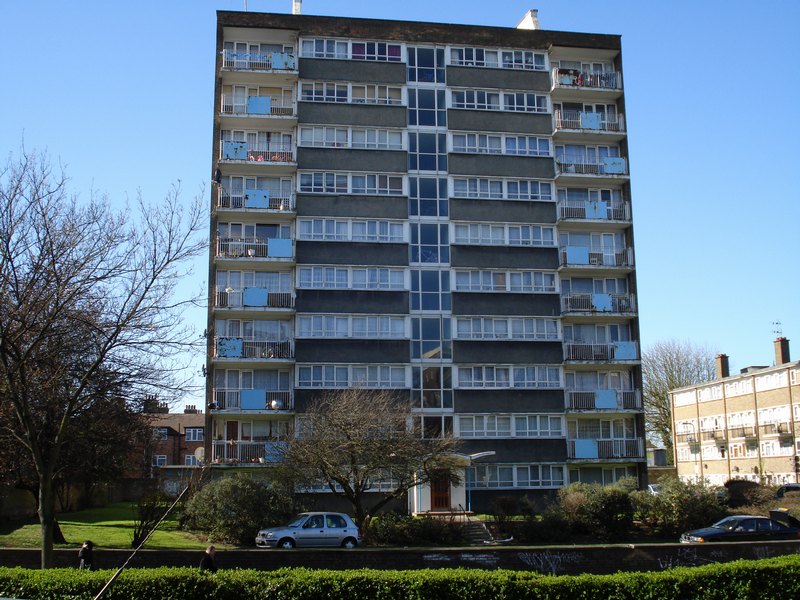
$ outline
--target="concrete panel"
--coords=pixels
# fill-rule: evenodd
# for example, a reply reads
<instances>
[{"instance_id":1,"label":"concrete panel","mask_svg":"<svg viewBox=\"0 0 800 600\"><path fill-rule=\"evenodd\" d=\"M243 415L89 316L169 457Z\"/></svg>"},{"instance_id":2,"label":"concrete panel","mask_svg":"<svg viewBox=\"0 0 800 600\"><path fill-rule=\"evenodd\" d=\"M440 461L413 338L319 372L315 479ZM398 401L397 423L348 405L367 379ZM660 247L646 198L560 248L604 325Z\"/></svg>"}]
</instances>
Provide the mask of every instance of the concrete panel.
<instances>
[{"instance_id":1,"label":"concrete panel","mask_svg":"<svg viewBox=\"0 0 800 600\"><path fill-rule=\"evenodd\" d=\"M473 454L486 451L495 451L495 455L481 459L477 464L481 462L492 463L539 463L548 462L563 463L566 459L566 442L565 438L535 439L518 439L464 439L460 451L464 454Z\"/></svg>"},{"instance_id":2,"label":"concrete panel","mask_svg":"<svg viewBox=\"0 0 800 600\"><path fill-rule=\"evenodd\" d=\"M447 85L454 87L479 88L494 88L508 90L516 90L537 91L549 94L550 90L550 74L546 71L538 71L492 68L484 68L453 66L448 66L446 70Z\"/></svg>"},{"instance_id":3,"label":"concrete panel","mask_svg":"<svg viewBox=\"0 0 800 600\"><path fill-rule=\"evenodd\" d=\"M316 195L306 195L300 194L297 198L297 213L299 217L310 216L351 217L385 219L408 219L408 202L406 197L388 196L378 196Z\"/></svg>"},{"instance_id":4,"label":"concrete panel","mask_svg":"<svg viewBox=\"0 0 800 600\"><path fill-rule=\"evenodd\" d=\"M407 126L406 106L394 106L316 102L298 102L298 119L301 124L331 124L403 128Z\"/></svg>"},{"instance_id":5,"label":"concrete panel","mask_svg":"<svg viewBox=\"0 0 800 600\"><path fill-rule=\"evenodd\" d=\"M518 201L475 199L451 199L449 203L451 221L494 222L506 222L536 224L555 224L557 215L555 202L540 202Z\"/></svg>"},{"instance_id":6,"label":"concrete panel","mask_svg":"<svg viewBox=\"0 0 800 600\"><path fill-rule=\"evenodd\" d=\"M452 175L472 175L496 177L504 176L522 178L553 179L555 175L554 160L550 157L533 157L475 154L450 153L448 172Z\"/></svg>"},{"instance_id":7,"label":"concrete panel","mask_svg":"<svg viewBox=\"0 0 800 600\"><path fill-rule=\"evenodd\" d=\"M298 168L303 169L353 171L404 173L407 171L408 161L407 152L403 151L315 148L301 147L297 149Z\"/></svg>"},{"instance_id":8,"label":"concrete panel","mask_svg":"<svg viewBox=\"0 0 800 600\"><path fill-rule=\"evenodd\" d=\"M563 414L565 403L563 390L559 389L526 390L516 389L499 390L495 389L479 390L465 390L454 390L454 408L456 413L476 413L543 412Z\"/></svg>"},{"instance_id":9,"label":"concrete panel","mask_svg":"<svg viewBox=\"0 0 800 600\"><path fill-rule=\"evenodd\" d=\"M451 267L456 268L468 267L485 268L540 269L554 270L558 268L558 249L550 247L544 248L496 246L481 246L451 245Z\"/></svg>"},{"instance_id":10,"label":"concrete panel","mask_svg":"<svg viewBox=\"0 0 800 600\"><path fill-rule=\"evenodd\" d=\"M375 363L382 364L407 362L410 355L410 346L408 340L361 340L357 339L339 340L315 339L297 339L295 343L295 355L297 363L306 362L315 363L319 362L328 363Z\"/></svg>"},{"instance_id":11,"label":"concrete panel","mask_svg":"<svg viewBox=\"0 0 800 600\"><path fill-rule=\"evenodd\" d=\"M310 403L320 396L328 391L336 391L323 388L305 388L301 389L296 389L294 393L295 403L295 410L297 413L306 411ZM406 397L410 398L410 390L404 389L392 390L397 393L399 397Z\"/></svg>"},{"instance_id":12,"label":"concrete panel","mask_svg":"<svg viewBox=\"0 0 800 600\"><path fill-rule=\"evenodd\" d=\"M296 303L297 313L356 313L379 314L408 314L409 308L409 293L404 291L329 290L313 290L299 289L296 293Z\"/></svg>"},{"instance_id":13,"label":"concrete panel","mask_svg":"<svg viewBox=\"0 0 800 600\"><path fill-rule=\"evenodd\" d=\"M301 58L299 62L299 75L301 79L307 79L329 81L342 81L372 83L391 83L403 85L406 83L406 63L394 62L376 62L352 60Z\"/></svg>"},{"instance_id":14,"label":"concrete panel","mask_svg":"<svg viewBox=\"0 0 800 600\"><path fill-rule=\"evenodd\" d=\"M551 114L508 112L510 111L489 111L458 109L447 109L448 128L452 130L477 131L538 134L551 135L553 131L553 123Z\"/></svg>"},{"instance_id":15,"label":"concrete panel","mask_svg":"<svg viewBox=\"0 0 800 600\"><path fill-rule=\"evenodd\" d=\"M394 266L408 266L408 246L404 244L349 242L297 241L297 264L335 264L358 265Z\"/></svg>"},{"instance_id":16,"label":"concrete panel","mask_svg":"<svg viewBox=\"0 0 800 600\"><path fill-rule=\"evenodd\" d=\"M522 294L474 292L452 292L452 315L502 316L504 315L511 316L519 315L560 317L560 298L558 294Z\"/></svg>"},{"instance_id":17,"label":"concrete panel","mask_svg":"<svg viewBox=\"0 0 800 600\"><path fill-rule=\"evenodd\" d=\"M492 363L503 364L545 364L560 365L563 361L563 352L562 343L558 341L526 341L508 340L486 341L470 340L470 341L453 341L453 362L458 363L481 363L486 361L487 355L491 357Z\"/></svg>"}]
</instances>

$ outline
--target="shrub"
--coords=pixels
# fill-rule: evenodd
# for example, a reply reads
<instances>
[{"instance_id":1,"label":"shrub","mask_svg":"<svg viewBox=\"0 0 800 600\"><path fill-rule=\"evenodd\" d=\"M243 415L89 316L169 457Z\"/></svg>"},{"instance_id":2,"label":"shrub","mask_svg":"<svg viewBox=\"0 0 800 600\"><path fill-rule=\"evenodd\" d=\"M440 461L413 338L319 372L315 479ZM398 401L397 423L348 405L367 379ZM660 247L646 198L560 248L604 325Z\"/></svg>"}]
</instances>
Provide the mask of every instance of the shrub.
<instances>
[{"instance_id":1,"label":"shrub","mask_svg":"<svg viewBox=\"0 0 800 600\"><path fill-rule=\"evenodd\" d=\"M523 520L516 528L516 536L520 542L535 544L564 542L569 530L569 524L562 512L557 506L550 506L540 515L526 514Z\"/></svg>"},{"instance_id":2,"label":"shrub","mask_svg":"<svg viewBox=\"0 0 800 600\"><path fill-rule=\"evenodd\" d=\"M413 517L396 513L385 513L370 519L368 539L375 544L394 545L453 544L462 542L464 538L463 527L460 522L450 519L443 519L426 516L420 517Z\"/></svg>"},{"instance_id":3,"label":"shrub","mask_svg":"<svg viewBox=\"0 0 800 600\"><path fill-rule=\"evenodd\" d=\"M509 496L500 496L493 500L491 507L491 514L498 531L503 534L507 534L511 531L509 526L512 519L519 511L519 504L516 498Z\"/></svg>"},{"instance_id":4,"label":"shrub","mask_svg":"<svg viewBox=\"0 0 800 600\"><path fill-rule=\"evenodd\" d=\"M267 525L275 525L286 522L298 511L292 495L277 486L272 486L262 481L258 481L239 475L221 477L209 483L193 496L187 504L183 524L184 528L207 532L209 541L223 542L244 545L253 545L257 531Z\"/></svg>"},{"instance_id":5,"label":"shrub","mask_svg":"<svg viewBox=\"0 0 800 600\"><path fill-rule=\"evenodd\" d=\"M676 535L688 530L707 526L723 517L725 513L724 507L719 503L716 490L702 483L686 482L676 478L662 478L659 482L662 486L659 494L655 495L642 491L632 493L631 497L637 517L661 534Z\"/></svg>"},{"instance_id":6,"label":"shrub","mask_svg":"<svg viewBox=\"0 0 800 600\"><path fill-rule=\"evenodd\" d=\"M634 510L631 502L629 490L618 485L609 485L574 483L559 490L559 506L566 522L574 533L593 534L604 540L617 541L628 532L632 526Z\"/></svg>"}]
</instances>

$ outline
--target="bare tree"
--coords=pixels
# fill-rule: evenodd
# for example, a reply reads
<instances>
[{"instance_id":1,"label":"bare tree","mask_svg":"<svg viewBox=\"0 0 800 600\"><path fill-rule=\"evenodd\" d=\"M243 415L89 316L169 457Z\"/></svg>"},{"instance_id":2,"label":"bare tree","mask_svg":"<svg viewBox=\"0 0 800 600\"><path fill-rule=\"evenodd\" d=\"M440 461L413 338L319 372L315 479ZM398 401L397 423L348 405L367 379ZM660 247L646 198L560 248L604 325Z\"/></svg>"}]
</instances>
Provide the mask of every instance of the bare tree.
<instances>
[{"instance_id":1,"label":"bare tree","mask_svg":"<svg viewBox=\"0 0 800 600\"><path fill-rule=\"evenodd\" d=\"M392 500L402 498L414 487L430 482L432 477L448 476L452 482L458 483L457 462L454 457L457 446L452 435L423 440L420 432L412 430L409 399L391 390L352 388L325 392L312 402L298 423L299 429L296 436L290 437L282 466L303 485L326 484L334 494L344 497L352 506L357 524L365 535L370 518Z\"/></svg>"},{"instance_id":2,"label":"bare tree","mask_svg":"<svg viewBox=\"0 0 800 600\"><path fill-rule=\"evenodd\" d=\"M177 287L184 281L186 261L207 249L207 243L199 234L204 224L201 198L183 207L178 187L174 187L160 204L150 207L139 198L137 211L113 212L105 197L93 197L84 205L68 194L64 172L53 172L47 156L23 150L18 157L11 156L0 170L0 386L9 408L1 425L18 444L19 451L29 453L38 481L38 513L41 526L41 567L51 566L55 517L54 480L63 459L63 450L76 432L69 422L86 412L98 399L123 390L128 401L154 393L173 394L187 387L184 353L197 338L182 323L182 311L197 298L179 296Z\"/></svg>"},{"instance_id":3,"label":"bare tree","mask_svg":"<svg viewBox=\"0 0 800 600\"><path fill-rule=\"evenodd\" d=\"M715 352L703 347L694 346L690 341L665 340L656 343L642 354L643 396L647 434L661 441L666 449L668 462L673 459L673 443L672 410L669 391L675 389L711 380L715 377Z\"/></svg>"}]
</instances>

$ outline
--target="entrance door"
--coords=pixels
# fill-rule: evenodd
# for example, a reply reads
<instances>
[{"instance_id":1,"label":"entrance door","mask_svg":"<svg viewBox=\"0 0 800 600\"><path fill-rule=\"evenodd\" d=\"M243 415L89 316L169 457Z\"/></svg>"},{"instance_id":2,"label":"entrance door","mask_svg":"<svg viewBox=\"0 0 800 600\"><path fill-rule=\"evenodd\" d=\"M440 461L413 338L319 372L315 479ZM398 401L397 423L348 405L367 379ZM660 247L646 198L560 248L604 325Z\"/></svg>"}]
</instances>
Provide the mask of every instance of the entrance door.
<instances>
[{"instance_id":1,"label":"entrance door","mask_svg":"<svg viewBox=\"0 0 800 600\"><path fill-rule=\"evenodd\" d=\"M435 511L448 511L451 509L450 486L450 479L445 475L432 477L430 485L431 491L431 509Z\"/></svg>"}]
</instances>

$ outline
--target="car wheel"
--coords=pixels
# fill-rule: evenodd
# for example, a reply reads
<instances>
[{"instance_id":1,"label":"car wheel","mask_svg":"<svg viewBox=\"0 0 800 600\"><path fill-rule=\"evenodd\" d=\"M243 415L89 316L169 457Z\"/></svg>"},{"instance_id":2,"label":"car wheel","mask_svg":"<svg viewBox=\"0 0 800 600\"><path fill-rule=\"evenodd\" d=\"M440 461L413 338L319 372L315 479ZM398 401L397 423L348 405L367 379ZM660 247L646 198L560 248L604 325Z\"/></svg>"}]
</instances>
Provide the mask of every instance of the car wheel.
<instances>
[{"instance_id":1,"label":"car wheel","mask_svg":"<svg viewBox=\"0 0 800 600\"><path fill-rule=\"evenodd\" d=\"M348 537L342 541L341 547L348 549L352 549L357 547L358 544L356 540L353 538Z\"/></svg>"},{"instance_id":2,"label":"car wheel","mask_svg":"<svg viewBox=\"0 0 800 600\"><path fill-rule=\"evenodd\" d=\"M295 546L295 541L290 538L285 538L278 541L277 547L283 549L293 549Z\"/></svg>"}]
</instances>

